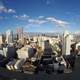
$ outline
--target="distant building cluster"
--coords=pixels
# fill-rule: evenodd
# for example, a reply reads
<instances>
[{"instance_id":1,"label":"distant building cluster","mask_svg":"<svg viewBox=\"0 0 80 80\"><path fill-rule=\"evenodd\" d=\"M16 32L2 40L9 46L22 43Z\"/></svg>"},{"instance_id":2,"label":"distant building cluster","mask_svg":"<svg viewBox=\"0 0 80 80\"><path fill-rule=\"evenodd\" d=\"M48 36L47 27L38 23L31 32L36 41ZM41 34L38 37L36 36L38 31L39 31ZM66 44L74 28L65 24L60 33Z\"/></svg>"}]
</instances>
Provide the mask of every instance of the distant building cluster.
<instances>
[{"instance_id":1,"label":"distant building cluster","mask_svg":"<svg viewBox=\"0 0 80 80\"><path fill-rule=\"evenodd\" d=\"M56 34L42 33L34 33L36 34L32 33L31 34L29 33L24 32L23 27L19 27L19 29L18 27L14 33L12 30L8 30L3 34L0 35L0 44L4 44L4 43L8 44L17 42L23 45L26 45L31 42L32 43L37 43L43 50L44 48L44 44L45 46L44 41L49 40L50 43L53 47L53 45L61 43L62 47L62 53L65 54L69 54L70 52L70 45L77 42L78 44L79 40L80 39L76 39L78 38L76 37L80 35L74 36L76 35L73 35L67 31L65 31L62 35L60 34Z\"/></svg>"},{"instance_id":2,"label":"distant building cluster","mask_svg":"<svg viewBox=\"0 0 80 80\"><path fill-rule=\"evenodd\" d=\"M4 65L8 68L6 69L13 70L17 70L21 68L21 66L24 70L25 68L26 67L32 65L33 62L38 59L40 60L43 59L43 66L44 66L44 62L45 64L47 63L48 65L51 62L51 64L53 65L54 64L54 68L57 69L55 68L59 69L59 65L60 67L59 63L64 65L64 67L68 67L65 65L69 65L66 60L68 60L69 57L72 61L71 57L72 59L72 53L76 53L77 52L79 56L80 54L80 42L75 41L74 37L70 32L66 31L61 35L59 34L48 36L51 34L47 35L47 34L42 35L44 34L37 34L33 36L32 36L29 34L24 32L23 28L17 28L15 32L15 33L11 30L7 30L4 34L0 35L0 56L2 59L1 55L2 56L7 59L5 61L1 59L3 62L0 63L1 64L0 66L4 66ZM23 65L26 61L27 66L23 66ZM59 62L59 59L60 57L63 63L62 64L60 60ZM56 67L55 66L56 64L58 67L58 68ZM44 61L45 60L47 60L47 62L45 62ZM53 61L53 60L54 57L54 60L55 61Z\"/></svg>"}]
</instances>

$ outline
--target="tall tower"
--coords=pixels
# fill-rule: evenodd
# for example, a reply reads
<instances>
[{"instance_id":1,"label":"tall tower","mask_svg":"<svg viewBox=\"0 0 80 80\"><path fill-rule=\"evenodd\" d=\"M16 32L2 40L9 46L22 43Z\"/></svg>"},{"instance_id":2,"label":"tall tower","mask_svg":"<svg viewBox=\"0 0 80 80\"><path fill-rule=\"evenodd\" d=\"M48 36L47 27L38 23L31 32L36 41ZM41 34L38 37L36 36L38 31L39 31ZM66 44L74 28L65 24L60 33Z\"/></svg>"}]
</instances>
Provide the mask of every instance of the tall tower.
<instances>
[{"instance_id":1,"label":"tall tower","mask_svg":"<svg viewBox=\"0 0 80 80\"><path fill-rule=\"evenodd\" d=\"M16 32L17 32L19 39L23 39L23 27L18 27L20 28L17 28Z\"/></svg>"},{"instance_id":2,"label":"tall tower","mask_svg":"<svg viewBox=\"0 0 80 80\"><path fill-rule=\"evenodd\" d=\"M72 38L73 39L71 34L67 31L65 31L63 35L63 39L62 43L63 41L62 48L62 54L65 55L70 55L70 51L71 47L70 49L71 43Z\"/></svg>"},{"instance_id":3,"label":"tall tower","mask_svg":"<svg viewBox=\"0 0 80 80\"><path fill-rule=\"evenodd\" d=\"M12 43L13 41L13 32L11 30L7 30L6 33L6 42L8 43Z\"/></svg>"},{"instance_id":4,"label":"tall tower","mask_svg":"<svg viewBox=\"0 0 80 80\"><path fill-rule=\"evenodd\" d=\"M3 42L3 37L4 36L0 35L0 44L4 43Z\"/></svg>"}]
</instances>

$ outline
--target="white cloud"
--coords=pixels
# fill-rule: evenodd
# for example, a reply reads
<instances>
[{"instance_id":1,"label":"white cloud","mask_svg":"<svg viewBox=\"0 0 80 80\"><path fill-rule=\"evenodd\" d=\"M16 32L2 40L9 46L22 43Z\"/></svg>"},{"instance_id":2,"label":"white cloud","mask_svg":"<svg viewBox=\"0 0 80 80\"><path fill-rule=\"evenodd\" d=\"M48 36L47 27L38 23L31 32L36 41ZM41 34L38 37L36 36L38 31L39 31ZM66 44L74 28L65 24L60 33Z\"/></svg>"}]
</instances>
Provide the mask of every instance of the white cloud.
<instances>
[{"instance_id":1,"label":"white cloud","mask_svg":"<svg viewBox=\"0 0 80 80\"><path fill-rule=\"evenodd\" d=\"M14 15L13 17L20 20L28 20L29 18L29 16L25 14L21 15L17 16L19 15Z\"/></svg>"},{"instance_id":2,"label":"white cloud","mask_svg":"<svg viewBox=\"0 0 80 80\"><path fill-rule=\"evenodd\" d=\"M29 16L25 14L24 13L23 15L19 17L23 18L29 18Z\"/></svg>"},{"instance_id":3,"label":"white cloud","mask_svg":"<svg viewBox=\"0 0 80 80\"><path fill-rule=\"evenodd\" d=\"M37 24L41 25L40 24L48 23L52 23L56 25L57 26L62 27L66 27L69 23L66 21L62 21L64 20L57 19L54 17L49 17L45 18L44 16L40 16L36 19L31 19L27 20L29 21L29 23Z\"/></svg>"},{"instance_id":4,"label":"white cloud","mask_svg":"<svg viewBox=\"0 0 80 80\"><path fill-rule=\"evenodd\" d=\"M3 6L0 6L0 13L16 13L16 11L12 9L9 9Z\"/></svg>"},{"instance_id":5,"label":"white cloud","mask_svg":"<svg viewBox=\"0 0 80 80\"><path fill-rule=\"evenodd\" d=\"M39 25L43 24L47 22L46 20L36 19L29 19L28 22L34 24L39 24Z\"/></svg>"},{"instance_id":6,"label":"white cloud","mask_svg":"<svg viewBox=\"0 0 80 80\"><path fill-rule=\"evenodd\" d=\"M4 3L1 1L0 2L0 13L16 13L16 11L12 9L5 7Z\"/></svg>"},{"instance_id":7,"label":"white cloud","mask_svg":"<svg viewBox=\"0 0 80 80\"><path fill-rule=\"evenodd\" d=\"M19 20L23 20L24 22L24 19L27 23L37 25L41 25L47 23L55 24L56 26L63 27L63 28L67 27L69 23L68 22L63 20L57 19L55 17L51 17L39 16L36 18L32 18L29 16L25 14L21 15L18 16L16 15L13 17Z\"/></svg>"},{"instance_id":8,"label":"white cloud","mask_svg":"<svg viewBox=\"0 0 80 80\"><path fill-rule=\"evenodd\" d=\"M5 12L6 12L6 8L5 7L0 5L0 13Z\"/></svg>"},{"instance_id":9,"label":"white cloud","mask_svg":"<svg viewBox=\"0 0 80 80\"><path fill-rule=\"evenodd\" d=\"M44 16L38 16L39 19L44 19Z\"/></svg>"},{"instance_id":10,"label":"white cloud","mask_svg":"<svg viewBox=\"0 0 80 80\"><path fill-rule=\"evenodd\" d=\"M26 21L30 24L34 24L39 25L43 24L47 22L48 21L44 19L44 16L40 16L35 19L30 17L31 16L29 16L25 14L21 15L14 15L13 17L19 20Z\"/></svg>"},{"instance_id":11,"label":"white cloud","mask_svg":"<svg viewBox=\"0 0 80 80\"><path fill-rule=\"evenodd\" d=\"M8 9L7 12L10 13L16 13L16 11L12 9Z\"/></svg>"},{"instance_id":12,"label":"white cloud","mask_svg":"<svg viewBox=\"0 0 80 80\"><path fill-rule=\"evenodd\" d=\"M25 14L21 15L14 15L13 17L19 20L26 21L30 24L34 24L39 25L43 24L47 22L48 21L44 20L44 16L41 16L37 17L37 19L32 18L29 16Z\"/></svg>"},{"instance_id":13,"label":"white cloud","mask_svg":"<svg viewBox=\"0 0 80 80\"><path fill-rule=\"evenodd\" d=\"M61 27L67 27L65 26L69 24L69 23L65 21L57 19L53 17L49 17L45 19L52 23L54 23L58 26Z\"/></svg>"}]
</instances>

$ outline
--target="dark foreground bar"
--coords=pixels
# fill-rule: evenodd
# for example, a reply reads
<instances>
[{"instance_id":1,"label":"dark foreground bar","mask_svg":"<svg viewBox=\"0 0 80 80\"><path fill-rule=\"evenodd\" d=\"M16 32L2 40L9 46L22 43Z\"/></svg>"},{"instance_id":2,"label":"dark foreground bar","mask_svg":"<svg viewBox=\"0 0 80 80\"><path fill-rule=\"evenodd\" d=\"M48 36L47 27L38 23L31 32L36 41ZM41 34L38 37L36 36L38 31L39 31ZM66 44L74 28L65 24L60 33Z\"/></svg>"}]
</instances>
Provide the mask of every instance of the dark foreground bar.
<instances>
[{"instance_id":1,"label":"dark foreground bar","mask_svg":"<svg viewBox=\"0 0 80 80\"><path fill-rule=\"evenodd\" d=\"M80 80L80 58L79 56L76 60L75 69L72 73L64 73L60 74L56 73L48 74L47 73L42 71L37 74L33 74L23 73L11 71L5 70L7 69L0 68L0 80Z\"/></svg>"}]
</instances>

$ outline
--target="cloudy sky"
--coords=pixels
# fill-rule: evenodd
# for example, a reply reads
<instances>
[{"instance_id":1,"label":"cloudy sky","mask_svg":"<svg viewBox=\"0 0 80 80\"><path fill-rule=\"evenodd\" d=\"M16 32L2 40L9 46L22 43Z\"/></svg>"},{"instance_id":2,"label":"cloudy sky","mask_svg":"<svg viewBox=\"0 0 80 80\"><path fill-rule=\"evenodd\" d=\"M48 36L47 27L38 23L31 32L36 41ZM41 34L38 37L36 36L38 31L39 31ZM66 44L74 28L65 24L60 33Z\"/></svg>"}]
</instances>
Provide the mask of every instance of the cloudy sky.
<instances>
[{"instance_id":1,"label":"cloudy sky","mask_svg":"<svg viewBox=\"0 0 80 80\"><path fill-rule=\"evenodd\" d=\"M71 32L76 32L80 31L80 0L0 0L0 32L3 32L7 30L8 29L10 29L15 30L17 26L18 27L23 27L25 31L32 32L61 32L65 30L69 30Z\"/></svg>"}]
</instances>

